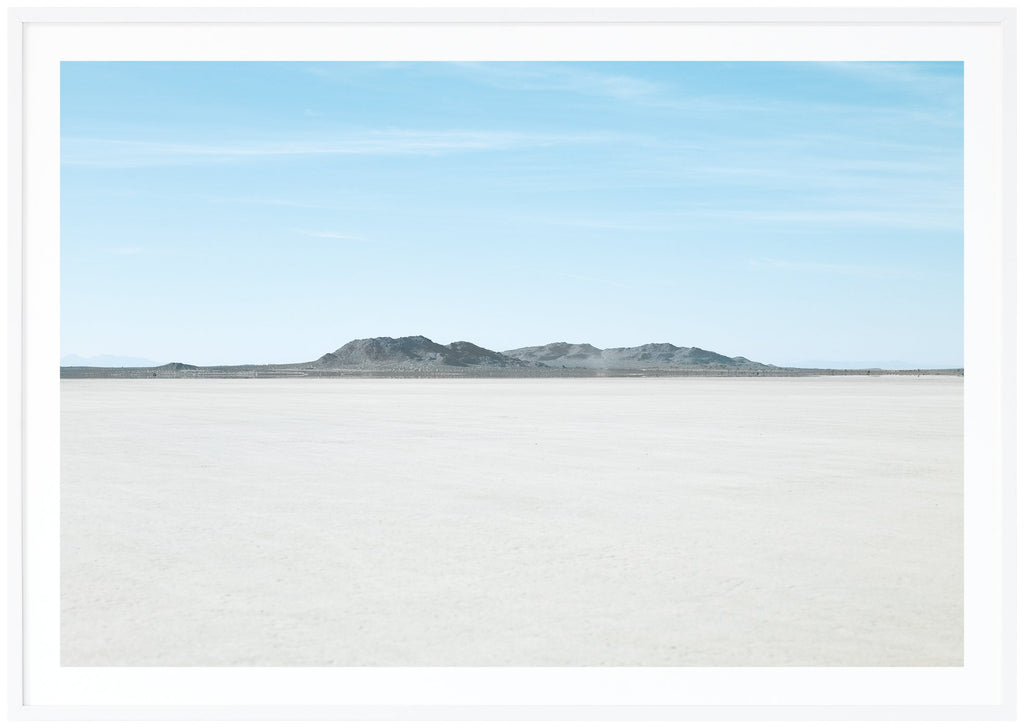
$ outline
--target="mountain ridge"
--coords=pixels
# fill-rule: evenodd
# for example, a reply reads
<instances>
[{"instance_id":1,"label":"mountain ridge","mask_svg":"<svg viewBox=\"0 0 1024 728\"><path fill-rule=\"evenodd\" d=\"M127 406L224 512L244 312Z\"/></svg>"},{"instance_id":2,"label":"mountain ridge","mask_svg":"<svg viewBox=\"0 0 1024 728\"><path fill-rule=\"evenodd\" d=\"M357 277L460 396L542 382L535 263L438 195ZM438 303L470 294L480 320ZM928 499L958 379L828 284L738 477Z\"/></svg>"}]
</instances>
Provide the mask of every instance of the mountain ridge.
<instances>
[{"instance_id":1,"label":"mountain ridge","mask_svg":"<svg viewBox=\"0 0 1024 728\"><path fill-rule=\"evenodd\" d=\"M561 342L497 352L466 341L456 341L444 346L421 335L394 338L382 337L352 340L335 351L327 353L311 364L322 369L350 368L369 369L380 367L410 369L429 369L451 367L486 368L513 368L524 367L593 369L597 370L706 368L717 369L734 367L764 369L774 367L741 357L730 357L695 347L681 347L668 343L651 343L638 346L601 349L592 345Z\"/></svg>"},{"instance_id":2,"label":"mountain ridge","mask_svg":"<svg viewBox=\"0 0 1024 728\"><path fill-rule=\"evenodd\" d=\"M599 348L587 343L579 344L557 342L502 351L490 350L468 341L455 341L446 345L438 343L422 335L399 337L378 337L354 339L310 362L259 366L316 369L320 370L394 368L418 370L440 368L575 368L590 369L717 368L741 367L752 368L775 368L743 357L729 357L697 347L681 347L668 343L650 343L632 347ZM104 368L89 364L69 366L62 361L63 368ZM156 365L143 365L136 368L161 368ZM174 362L163 366L190 366ZM217 369L225 366L207 366L200 369ZM227 365L232 367L248 365Z\"/></svg>"},{"instance_id":3,"label":"mountain ridge","mask_svg":"<svg viewBox=\"0 0 1024 728\"><path fill-rule=\"evenodd\" d=\"M744 357L728 357L719 353L695 347L681 347L668 343L652 343L631 347L619 347L600 349L589 344L570 344L566 342L556 342L551 344L508 350L501 353L530 362L539 362L549 366L556 366L564 368L610 369L689 368L723 368L772 369L773 365L755 362Z\"/></svg>"},{"instance_id":4,"label":"mountain ridge","mask_svg":"<svg viewBox=\"0 0 1024 728\"><path fill-rule=\"evenodd\" d=\"M319 358L313 364L324 369L347 368L358 368L363 369L384 366L417 369L428 369L442 367L484 367L501 368L531 366L527 362L482 347L467 341L456 341L446 345L439 344L422 335L395 338L381 337L352 340L338 349Z\"/></svg>"},{"instance_id":5,"label":"mountain ridge","mask_svg":"<svg viewBox=\"0 0 1024 728\"><path fill-rule=\"evenodd\" d=\"M455 341L444 346L422 335L395 338L381 337L353 340L315 360L290 364L198 366L175 361L159 366L131 367L61 366L61 378L218 377L244 378L283 377L523 377L658 376L792 376L831 374L878 374L887 371L879 369L819 369L784 367L761 363L740 356L732 357L697 347L682 347L666 342L602 349L588 343L578 344L559 342L498 352L467 341ZM963 368L927 371L962 376ZM922 374L922 370L888 370L892 373Z\"/></svg>"},{"instance_id":6,"label":"mountain ridge","mask_svg":"<svg viewBox=\"0 0 1024 728\"><path fill-rule=\"evenodd\" d=\"M290 364L197 366L174 362L160 366L141 366L136 369L156 372L201 370L206 371L236 372L247 368L265 373L284 372L380 371L395 372L478 370L555 370L572 369L602 371L622 370L771 369L775 367L740 357L730 357L695 347L679 347L669 343L649 343L638 346L601 349L592 345L561 342L502 351L490 350L468 341L454 341L445 346L422 335L399 337L379 337L355 339L313 361ZM79 372L104 370L102 366L63 366L62 370Z\"/></svg>"}]
</instances>

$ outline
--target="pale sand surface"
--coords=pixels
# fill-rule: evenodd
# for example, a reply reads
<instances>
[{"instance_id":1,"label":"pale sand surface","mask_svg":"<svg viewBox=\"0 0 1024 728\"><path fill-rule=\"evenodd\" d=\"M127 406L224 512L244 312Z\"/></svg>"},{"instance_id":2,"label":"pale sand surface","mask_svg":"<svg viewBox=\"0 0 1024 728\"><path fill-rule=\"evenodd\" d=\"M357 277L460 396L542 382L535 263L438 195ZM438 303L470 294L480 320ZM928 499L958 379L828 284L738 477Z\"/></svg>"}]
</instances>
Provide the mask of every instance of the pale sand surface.
<instances>
[{"instance_id":1,"label":"pale sand surface","mask_svg":"<svg viewBox=\"0 0 1024 728\"><path fill-rule=\"evenodd\" d=\"M784 379L262 380L62 380L62 662L66 665L808 665L962 665L962 379L953 377L825 377Z\"/></svg>"}]
</instances>

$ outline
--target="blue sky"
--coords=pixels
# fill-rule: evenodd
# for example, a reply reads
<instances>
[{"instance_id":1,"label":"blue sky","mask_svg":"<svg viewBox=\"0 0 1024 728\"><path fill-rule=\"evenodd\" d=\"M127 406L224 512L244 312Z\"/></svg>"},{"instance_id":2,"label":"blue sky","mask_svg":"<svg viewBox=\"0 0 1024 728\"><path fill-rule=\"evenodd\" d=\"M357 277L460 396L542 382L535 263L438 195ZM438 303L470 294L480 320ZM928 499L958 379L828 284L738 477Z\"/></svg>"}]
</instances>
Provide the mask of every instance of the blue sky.
<instances>
[{"instance_id":1,"label":"blue sky","mask_svg":"<svg viewBox=\"0 0 1024 728\"><path fill-rule=\"evenodd\" d=\"M61 72L61 301L62 354L119 354L200 364L305 362L356 338L421 334L443 343L464 339L495 350L562 341L608 347L667 341L776 364L898 362L910 366L963 366L963 80L961 63L64 63Z\"/></svg>"}]
</instances>

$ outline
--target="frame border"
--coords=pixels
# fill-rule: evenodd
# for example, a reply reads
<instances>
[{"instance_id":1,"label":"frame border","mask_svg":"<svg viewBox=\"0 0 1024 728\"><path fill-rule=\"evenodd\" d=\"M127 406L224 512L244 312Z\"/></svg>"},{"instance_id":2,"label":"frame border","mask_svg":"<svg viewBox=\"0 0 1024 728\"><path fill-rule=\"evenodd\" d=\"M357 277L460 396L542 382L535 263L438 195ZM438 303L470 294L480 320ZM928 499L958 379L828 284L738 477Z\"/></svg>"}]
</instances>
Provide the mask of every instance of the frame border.
<instances>
[{"instance_id":1,"label":"frame border","mask_svg":"<svg viewBox=\"0 0 1024 728\"><path fill-rule=\"evenodd\" d=\"M24 377L23 344L24 337L23 260L23 162L22 151L23 129L23 50L24 22L12 8L8 22L8 77L7 212L8 219L7 284L7 337L8 355L5 363L7 376L6 450L8 485L8 597L7 602L8 624L8 677L9 713L12 718L24 713L24 621L23 617L24 489L24 422L26 406L22 384Z\"/></svg>"},{"instance_id":2,"label":"frame border","mask_svg":"<svg viewBox=\"0 0 1024 728\"><path fill-rule=\"evenodd\" d=\"M1016 495L1017 395L1017 214L1017 84L1016 7L970 8L937 7L793 8L732 7L710 8L498 8L464 7L413 8L129 7L83 8L78 7L22 8L8 10L8 234L7 355L8 593L8 714L11 719L160 720L642 720L815 720L840 718L858 720L1015 720L1017 713L1017 499ZM393 24L511 24L544 23L584 25L617 24L716 24L943 25L998 24L1003 30L1002 196L1002 303L1001 448L1003 572L1001 704L993 706L562 706L136 706L30 706L25 704L23 587L24 583L25 421L28 412L25 397L24 205L23 112L25 98L23 48L26 24L91 24L104 23L277 24L296 23Z\"/></svg>"}]
</instances>

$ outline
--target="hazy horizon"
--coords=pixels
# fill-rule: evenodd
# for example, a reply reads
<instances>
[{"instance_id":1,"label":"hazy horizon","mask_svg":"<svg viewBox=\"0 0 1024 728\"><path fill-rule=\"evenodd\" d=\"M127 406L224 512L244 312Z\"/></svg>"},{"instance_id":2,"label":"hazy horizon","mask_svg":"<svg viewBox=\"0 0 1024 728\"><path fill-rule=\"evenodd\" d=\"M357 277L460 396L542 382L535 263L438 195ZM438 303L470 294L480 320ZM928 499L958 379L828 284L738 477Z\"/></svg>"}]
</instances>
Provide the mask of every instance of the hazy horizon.
<instances>
[{"instance_id":1,"label":"hazy horizon","mask_svg":"<svg viewBox=\"0 0 1024 728\"><path fill-rule=\"evenodd\" d=\"M759 362L784 367L796 367L834 369L857 369L872 368L895 369L960 369L963 365L935 366L922 366L896 360L835 361L810 359L799 361L781 363L771 362ZM61 356L61 366L120 367L144 367L159 366L174 362L196 364L179 359L160 361L123 354L103 354L84 356L72 352ZM199 366L287 364L296 362L275 361L247 362L232 361L230 362L201 362ZM539 346L556 343L588 345L590 342L561 342L545 342ZM623 347L605 347L608 348L629 348L643 344L630 344ZM673 343L675 342L642 342L646 344ZM510 351L509 349L498 350L483 346L494 351ZM714 352L730 356L729 352ZM453 342L435 342L446 345ZM408 336L420 336L420 334L411 334ZM470 342L478 345L480 342Z\"/></svg>"},{"instance_id":2,"label":"hazy horizon","mask_svg":"<svg viewBox=\"0 0 1024 728\"><path fill-rule=\"evenodd\" d=\"M61 66L61 356L116 356L202 365L307 362L354 339L421 334L441 344L463 339L497 351L564 341L611 348L663 341L782 366L898 364L907 368L963 367L963 67L961 63L734 63L682 62L519 63L63 62Z\"/></svg>"}]
</instances>

